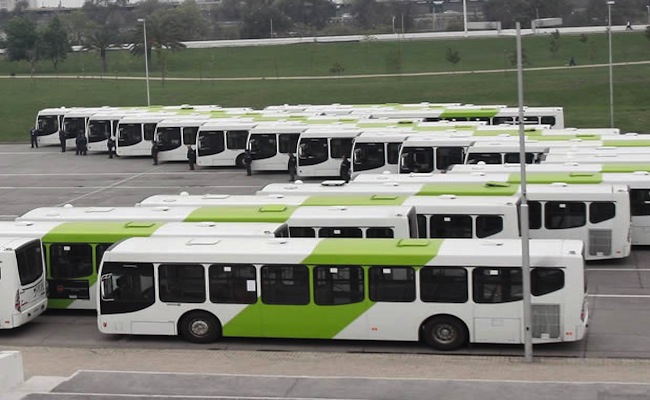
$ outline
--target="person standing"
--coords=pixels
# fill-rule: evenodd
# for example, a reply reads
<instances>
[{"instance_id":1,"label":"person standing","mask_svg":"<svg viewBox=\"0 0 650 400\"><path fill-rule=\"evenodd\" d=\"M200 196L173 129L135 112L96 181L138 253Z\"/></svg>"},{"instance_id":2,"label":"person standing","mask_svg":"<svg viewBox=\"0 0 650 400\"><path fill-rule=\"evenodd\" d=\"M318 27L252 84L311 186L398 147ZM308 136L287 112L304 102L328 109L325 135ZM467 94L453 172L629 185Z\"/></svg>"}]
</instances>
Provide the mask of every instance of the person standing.
<instances>
[{"instance_id":1,"label":"person standing","mask_svg":"<svg viewBox=\"0 0 650 400\"><path fill-rule=\"evenodd\" d=\"M346 182L347 184L350 180L350 170L351 166L349 161L347 155L343 155L342 161L340 167L340 178Z\"/></svg>"},{"instance_id":2,"label":"person standing","mask_svg":"<svg viewBox=\"0 0 650 400\"><path fill-rule=\"evenodd\" d=\"M31 128L30 132L31 148L38 148L38 130L34 128Z\"/></svg>"},{"instance_id":3,"label":"person standing","mask_svg":"<svg viewBox=\"0 0 650 400\"><path fill-rule=\"evenodd\" d=\"M108 154L109 158L113 159L114 150L115 146L115 142L111 135L109 136L107 140L107 144Z\"/></svg>"},{"instance_id":4,"label":"person standing","mask_svg":"<svg viewBox=\"0 0 650 400\"><path fill-rule=\"evenodd\" d=\"M625 30L627 31L630 30L628 31L633 31L633 29L630 21L627 21L626 28Z\"/></svg>"},{"instance_id":5,"label":"person standing","mask_svg":"<svg viewBox=\"0 0 650 400\"><path fill-rule=\"evenodd\" d=\"M76 136L75 143L75 155L81 155L82 153L82 136L83 135L79 134Z\"/></svg>"},{"instance_id":6,"label":"person standing","mask_svg":"<svg viewBox=\"0 0 650 400\"><path fill-rule=\"evenodd\" d=\"M64 131L60 129L59 133L59 137L61 149L62 153L66 151L66 135Z\"/></svg>"},{"instance_id":7,"label":"person standing","mask_svg":"<svg viewBox=\"0 0 650 400\"><path fill-rule=\"evenodd\" d=\"M297 171L297 161L295 156L293 153L289 153L288 166L287 165L289 175L290 177L290 181L294 181Z\"/></svg>"},{"instance_id":8,"label":"person standing","mask_svg":"<svg viewBox=\"0 0 650 400\"><path fill-rule=\"evenodd\" d=\"M195 170L194 166L196 162L196 156L197 158L196 151L192 148L191 144L186 147L188 148L187 153L187 158L190 170Z\"/></svg>"},{"instance_id":9,"label":"person standing","mask_svg":"<svg viewBox=\"0 0 650 400\"><path fill-rule=\"evenodd\" d=\"M80 134L81 142L81 155L87 156L87 142L88 142L86 137L85 134Z\"/></svg>"},{"instance_id":10,"label":"person standing","mask_svg":"<svg viewBox=\"0 0 650 400\"><path fill-rule=\"evenodd\" d=\"M151 154L153 161L153 165L158 165L158 157L159 149L158 145L156 141L152 141Z\"/></svg>"},{"instance_id":11,"label":"person standing","mask_svg":"<svg viewBox=\"0 0 650 400\"><path fill-rule=\"evenodd\" d=\"M252 173L251 168L252 160L252 156L249 150L247 149L246 148L243 158L243 162L245 166L247 174L247 176L251 176Z\"/></svg>"}]
</instances>

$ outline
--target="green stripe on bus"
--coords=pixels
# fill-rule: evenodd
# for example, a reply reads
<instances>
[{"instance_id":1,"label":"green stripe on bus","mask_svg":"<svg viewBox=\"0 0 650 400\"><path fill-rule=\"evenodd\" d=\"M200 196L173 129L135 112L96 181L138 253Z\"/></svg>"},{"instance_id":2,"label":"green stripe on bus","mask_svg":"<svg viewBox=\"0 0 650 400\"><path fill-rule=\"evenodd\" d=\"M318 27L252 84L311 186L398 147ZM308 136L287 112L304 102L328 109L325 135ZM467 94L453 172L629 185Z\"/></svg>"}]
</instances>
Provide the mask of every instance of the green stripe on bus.
<instances>
[{"instance_id":1,"label":"green stripe on bus","mask_svg":"<svg viewBox=\"0 0 650 400\"><path fill-rule=\"evenodd\" d=\"M126 238L133 237L146 237L150 236L158 229L165 224L162 223L137 221L139 222L74 222L62 223L43 236L42 241L47 242L74 243L113 243Z\"/></svg>"},{"instance_id":2,"label":"green stripe on bus","mask_svg":"<svg viewBox=\"0 0 650 400\"><path fill-rule=\"evenodd\" d=\"M619 140L614 139L610 140L603 140L603 146L622 147L643 147L650 146L650 140L641 139L635 140Z\"/></svg>"},{"instance_id":3,"label":"green stripe on bus","mask_svg":"<svg viewBox=\"0 0 650 400\"><path fill-rule=\"evenodd\" d=\"M602 183L602 173L580 172L571 172L543 173L533 172L531 173L526 173L526 177L527 183L534 184L548 184L556 182L561 182L579 184L597 184ZM508 183L519 184L521 181L521 177L519 173L511 173L508 179Z\"/></svg>"},{"instance_id":4,"label":"green stripe on bus","mask_svg":"<svg viewBox=\"0 0 650 400\"><path fill-rule=\"evenodd\" d=\"M438 184L434 183L424 184L420 190L416 195L421 196L436 196L445 195L472 196L479 196L483 195L492 196L510 196L515 194L519 191L519 186L506 183L490 182L484 183L444 183Z\"/></svg>"},{"instance_id":5,"label":"green stripe on bus","mask_svg":"<svg viewBox=\"0 0 650 400\"><path fill-rule=\"evenodd\" d=\"M534 137L534 140L541 141L570 141L574 140L587 141L595 141L603 139L601 135L540 135ZM568 143L569 146L572 143Z\"/></svg>"},{"instance_id":6,"label":"green stripe on bus","mask_svg":"<svg viewBox=\"0 0 650 400\"><path fill-rule=\"evenodd\" d=\"M645 171L650 172L650 164L638 163L623 164L623 163L617 164L619 163L607 163L602 165L600 170L604 173L629 173L637 171Z\"/></svg>"},{"instance_id":7,"label":"green stripe on bus","mask_svg":"<svg viewBox=\"0 0 650 400\"><path fill-rule=\"evenodd\" d=\"M340 264L341 259L345 259L347 264L352 265L405 265L421 266L425 264L436 256L443 241L439 239L403 239L397 240L375 239L367 239L356 241L352 241L344 239L322 239L309 256L303 260L303 264L317 265Z\"/></svg>"},{"instance_id":8,"label":"green stripe on bus","mask_svg":"<svg viewBox=\"0 0 650 400\"><path fill-rule=\"evenodd\" d=\"M301 204L304 206L357 206L402 205L409 196L391 195L352 195L350 196L342 195L340 196L310 196L306 201Z\"/></svg>"},{"instance_id":9,"label":"green stripe on bus","mask_svg":"<svg viewBox=\"0 0 650 400\"><path fill-rule=\"evenodd\" d=\"M483 108L481 109L472 109L468 110L456 109L450 109L442 111L440 115L441 118L468 117L466 118L477 117L493 117L497 115L499 110L495 108Z\"/></svg>"},{"instance_id":10,"label":"green stripe on bus","mask_svg":"<svg viewBox=\"0 0 650 400\"><path fill-rule=\"evenodd\" d=\"M276 205L275 204L260 206L225 206L201 207L192 212L185 218L184 222L259 222L282 223L287 221L296 209L296 206Z\"/></svg>"}]
</instances>

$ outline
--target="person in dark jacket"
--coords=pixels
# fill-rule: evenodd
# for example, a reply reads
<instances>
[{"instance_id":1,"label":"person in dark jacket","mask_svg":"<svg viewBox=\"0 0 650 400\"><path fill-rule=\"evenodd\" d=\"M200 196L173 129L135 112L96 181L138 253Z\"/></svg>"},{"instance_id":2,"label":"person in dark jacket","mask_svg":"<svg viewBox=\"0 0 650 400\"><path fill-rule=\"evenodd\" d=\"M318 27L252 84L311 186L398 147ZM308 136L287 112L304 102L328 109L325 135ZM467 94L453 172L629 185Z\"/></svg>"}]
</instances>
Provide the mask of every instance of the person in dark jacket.
<instances>
[{"instance_id":1,"label":"person in dark jacket","mask_svg":"<svg viewBox=\"0 0 650 400\"><path fill-rule=\"evenodd\" d=\"M36 128L32 128L30 131L31 148L38 148L38 131Z\"/></svg>"},{"instance_id":2,"label":"person in dark jacket","mask_svg":"<svg viewBox=\"0 0 650 400\"><path fill-rule=\"evenodd\" d=\"M81 144L81 149L80 151L81 155L87 155L87 139L85 135L83 134L81 134L79 135Z\"/></svg>"},{"instance_id":3,"label":"person in dark jacket","mask_svg":"<svg viewBox=\"0 0 650 400\"><path fill-rule=\"evenodd\" d=\"M151 150L151 154L153 161L153 165L158 165L158 157L159 149L158 145L156 141L153 141L152 144Z\"/></svg>"},{"instance_id":4,"label":"person in dark jacket","mask_svg":"<svg viewBox=\"0 0 650 400\"><path fill-rule=\"evenodd\" d=\"M343 155L342 161L340 167L340 178L346 182L347 184L350 180L350 170L351 166L349 161L347 155Z\"/></svg>"},{"instance_id":5,"label":"person in dark jacket","mask_svg":"<svg viewBox=\"0 0 650 400\"><path fill-rule=\"evenodd\" d=\"M61 149L62 153L66 151L66 135L64 131L60 129L59 133L59 137Z\"/></svg>"},{"instance_id":6,"label":"person in dark jacket","mask_svg":"<svg viewBox=\"0 0 650 400\"><path fill-rule=\"evenodd\" d=\"M115 142L114 140L110 135L107 140L108 157L112 159L113 157L115 146Z\"/></svg>"},{"instance_id":7,"label":"person in dark jacket","mask_svg":"<svg viewBox=\"0 0 650 400\"><path fill-rule=\"evenodd\" d=\"M247 149L244 154L243 161L247 172L247 176L250 176L252 173L251 168L252 160L252 156L249 150Z\"/></svg>"},{"instance_id":8,"label":"person in dark jacket","mask_svg":"<svg viewBox=\"0 0 650 400\"><path fill-rule=\"evenodd\" d=\"M290 177L290 181L294 181L297 171L297 161L295 156L293 153L289 153L288 166L287 164L288 172Z\"/></svg>"},{"instance_id":9,"label":"person in dark jacket","mask_svg":"<svg viewBox=\"0 0 650 400\"><path fill-rule=\"evenodd\" d=\"M83 148L82 139L82 135L78 134L76 137L75 142L76 147L75 148L75 155L81 155L82 153Z\"/></svg>"},{"instance_id":10,"label":"person in dark jacket","mask_svg":"<svg viewBox=\"0 0 650 400\"><path fill-rule=\"evenodd\" d=\"M190 169L191 170L195 170L194 166L196 162L197 155L195 149L193 149L191 145L187 145L187 158Z\"/></svg>"}]
</instances>

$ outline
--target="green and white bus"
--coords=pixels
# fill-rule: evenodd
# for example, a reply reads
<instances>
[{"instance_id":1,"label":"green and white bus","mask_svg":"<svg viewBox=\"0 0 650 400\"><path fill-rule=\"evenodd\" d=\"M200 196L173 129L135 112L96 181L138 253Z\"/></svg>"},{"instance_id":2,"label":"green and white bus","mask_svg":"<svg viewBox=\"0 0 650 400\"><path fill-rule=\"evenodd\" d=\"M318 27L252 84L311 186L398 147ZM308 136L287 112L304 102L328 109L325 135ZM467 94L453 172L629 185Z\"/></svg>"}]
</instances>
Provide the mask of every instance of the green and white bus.
<instances>
[{"instance_id":1,"label":"green and white bus","mask_svg":"<svg viewBox=\"0 0 650 400\"><path fill-rule=\"evenodd\" d=\"M19 258L24 264L24 269L29 269L30 274L35 273L33 260L41 255L41 247L34 248L33 243L41 239L43 246L43 252L47 273L39 275L40 280L33 280L32 275L20 280L27 286L21 289L21 295L32 294L31 287L43 288L43 308L46 302L44 287L46 276L49 287L47 306L51 308L67 309L95 309L97 304L94 286L97 279L97 271L104 251L115 242L126 238L145 236L172 237L194 237L195 244L211 240L215 237L229 236L234 237L281 237L287 235L287 227L283 224L182 223L128 222L68 222L0 221L0 235L35 239L23 250L17 248L17 254L25 254ZM8 260L6 270L3 261L2 272L2 279L11 279L12 264ZM9 293L17 295L16 290L5 291L3 286L2 296ZM33 301L24 300L26 310Z\"/></svg>"},{"instance_id":2,"label":"green and white bus","mask_svg":"<svg viewBox=\"0 0 650 400\"><path fill-rule=\"evenodd\" d=\"M45 311L47 302L45 272L41 244L38 239L20 237L1 234L0 239L0 329L12 329L25 324L34 319Z\"/></svg>"},{"instance_id":3,"label":"green and white bus","mask_svg":"<svg viewBox=\"0 0 650 400\"><path fill-rule=\"evenodd\" d=\"M101 332L111 334L179 335L191 342L208 343L225 336L248 337L420 341L440 350L454 350L468 343L518 344L524 341L521 242L517 239L490 240L418 239L385 240L317 239L222 239L200 246L189 246L183 240L167 238L133 238L119 242L105 252L100 271L98 326ZM586 288L581 241L531 240L530 246L532 321L533 344L578 341L585 336L588 320Z\"/></svg>"}]
</instances>

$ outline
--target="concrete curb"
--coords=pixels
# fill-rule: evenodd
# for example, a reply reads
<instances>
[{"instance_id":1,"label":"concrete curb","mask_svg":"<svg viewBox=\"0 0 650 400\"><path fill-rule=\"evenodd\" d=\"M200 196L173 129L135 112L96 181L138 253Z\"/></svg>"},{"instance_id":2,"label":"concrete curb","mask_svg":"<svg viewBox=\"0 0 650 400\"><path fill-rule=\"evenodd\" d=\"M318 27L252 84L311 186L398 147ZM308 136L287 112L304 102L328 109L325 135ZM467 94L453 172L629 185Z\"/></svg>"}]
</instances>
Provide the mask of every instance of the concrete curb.
<instances>
[{"instance_id":1,"label":"concrete curb","mask_svg":"<svg viewBox=\"0 0 650 400\"><path fill-rule=\"evenodd\" d=\"M24 382L23 366L21 353L18 351L2 351L0 354L0 392L7 391L15 387Z\"/></svg>"}]
</instances>

